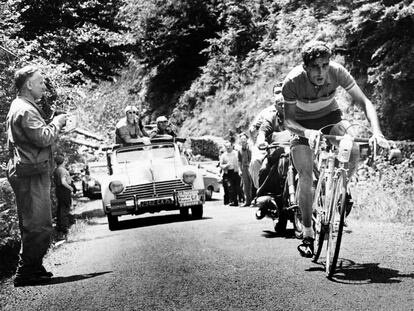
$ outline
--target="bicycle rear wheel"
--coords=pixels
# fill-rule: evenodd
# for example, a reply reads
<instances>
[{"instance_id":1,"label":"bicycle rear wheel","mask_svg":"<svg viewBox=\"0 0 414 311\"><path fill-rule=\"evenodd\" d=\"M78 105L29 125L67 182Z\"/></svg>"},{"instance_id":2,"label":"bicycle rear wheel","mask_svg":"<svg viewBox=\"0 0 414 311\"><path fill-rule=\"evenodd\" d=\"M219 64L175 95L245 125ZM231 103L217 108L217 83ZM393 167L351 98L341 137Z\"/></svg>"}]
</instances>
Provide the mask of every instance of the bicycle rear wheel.
<instances>
[{"instance_id":1,"label":"bicycle rear wheel","mask_svg":"<svg viewBox=\"0 0 414 311\"><path fill-rule=\"evenodd\" d=\"M325 238L326 232L326 217L327 213L326 198L326 186L325 171L323 170L320 175L315 191L314 195L313 210L313 220L315 235L315 251L313 259L314 262L317 262L321 254L322 249Z\"/></svg>"},{"instance_id":2,"label":"bicycle rear wheel","mask_svg":"<svg viewBox=\"0 0 414 311\"><path fill-rule=\"evenodd\" d=\"M346 210L345 205L346 183L346 172L342 171L339 176L334 182L334 195L332 198L333 200L331 204L329 219L327 230L328 237L326 263L326 274L329 279L334 275L339 255L345 218L345 214Z\"/></svg>"}]
</instances>

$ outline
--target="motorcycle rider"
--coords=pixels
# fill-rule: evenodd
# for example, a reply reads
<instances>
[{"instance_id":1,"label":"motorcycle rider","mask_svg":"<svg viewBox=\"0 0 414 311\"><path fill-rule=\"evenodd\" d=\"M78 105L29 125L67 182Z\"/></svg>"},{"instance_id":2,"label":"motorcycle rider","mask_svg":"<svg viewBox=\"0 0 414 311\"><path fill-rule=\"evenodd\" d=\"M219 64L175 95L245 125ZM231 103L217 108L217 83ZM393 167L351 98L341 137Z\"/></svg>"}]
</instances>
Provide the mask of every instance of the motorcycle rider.
<instances>
[{"instance_id":1,"label":"motorcycle rider","mask_svg":"<svg viewBox=\"0 0 414 311\"><path fill-rule=\"evenodd\" d=\"M275 96L275 109L272 110L268 109L267 114L263 116L256 140L256 146L258 150L266 147L272 142L289 143L291 136L290 132L284 129L283 124L283 99L280 86L276 86L273 91ZM273 193L283 191L280 187L280 176L268 176L272 179L263 186L263 182L266 178L272 166L277 165L280 156L283 152L283 148L276 148L265 153L257 153L252 161L251 170L253 179L256 180L258 187L257 197L268 192ZM281 235L286 231L287 219L283 212L279 217L279 221L274 230ZM256 214L257 219L260 219L264 217L264 209L259 208ZM266 200L263 204L269 204ZM258 200L262 202L264 200Z\"/></svg>"}]
</instances>

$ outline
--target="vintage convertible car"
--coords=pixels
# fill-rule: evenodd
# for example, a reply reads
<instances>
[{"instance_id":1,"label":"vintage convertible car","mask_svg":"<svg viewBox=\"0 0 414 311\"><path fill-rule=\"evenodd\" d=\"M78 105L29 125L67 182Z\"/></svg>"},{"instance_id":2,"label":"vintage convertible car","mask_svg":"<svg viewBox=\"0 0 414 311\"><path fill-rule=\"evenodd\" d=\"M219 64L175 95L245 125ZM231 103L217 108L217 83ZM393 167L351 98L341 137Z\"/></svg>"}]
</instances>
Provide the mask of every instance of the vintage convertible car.
<instances>
[{"instance_id":1,"label":"vintage convertible car","mask_svg":"<svg viewBox=\"0 0 414 311\"><path fill-rule=\"evenodd\" d=\"M194 162L190 161L191 164L198 167L202 173L204 183L205 191L205 197L206 201L212 200L213 192L219 193L222 183L222 179L219 173L215 162L208 161L206 162Z\"/></svg>"},{"instance_id":2,"label":"vintage convertible car","mask_svg":"<svg viewBox=\"0 0 414 311\"><path fill-rule=\"evenodd\" d=\"M218 174L205 170L203 173L203 178L205 186L205 196L206 200L211 200L213 195L213 192L219 193L222 182L221 178Z\"/></svg>"},{"instance_id":3,"label":"vintage convertible car","mask_svg":"<svg viewBox=\"0 0 414 311\"><path fill-rule=\"evenodd\" d=\"M139 143L126 146L115 146L107 152L107 162L109 175L101 179L102 199L103 209L108 219L109 230L115 230L118 226L118 217L130 214L134 215L159 212L163 210L179 210L182 217L187 217L191 208L192 218L202 218L205 198L203 177L197 167L190 165L184 160L176 139L168 138L153 138L150 144Z\"/></svg>"},{"instance_id":4,"label":"vintage convertible car","mask_svg":"<svg viewBox=\"0 0 414 311\"><path fill-rule=\"evenodd\" d=\"M88 198L93 199L101 198L101 186L99 180L104 176L106 176L108 171L106 162L89 162L86 167L85 173L82 179L82 186L83 196Z\"/></svg>"}]
</instances>

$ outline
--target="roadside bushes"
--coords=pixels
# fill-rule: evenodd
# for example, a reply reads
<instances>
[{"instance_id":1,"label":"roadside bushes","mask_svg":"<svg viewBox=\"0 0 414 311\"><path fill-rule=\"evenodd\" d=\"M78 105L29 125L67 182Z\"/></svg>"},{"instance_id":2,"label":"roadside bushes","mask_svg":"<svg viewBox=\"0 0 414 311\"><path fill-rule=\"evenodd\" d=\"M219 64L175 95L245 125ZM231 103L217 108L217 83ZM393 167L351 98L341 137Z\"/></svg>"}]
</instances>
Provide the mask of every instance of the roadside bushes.
<instances>
[{"instance_id":1,"label":"roadside bushes","mask_svg":"<svg viewBox=\"0 0 414 311\"><path fill-rule=\"evenodd\" d=\"M20 236L17 213L15 203L14 193L10 185L6 179L0 179L0 255L0 278L3 276L12 274L18 259L17 257L20 246Z\"/></svg>"},{"instance_id":2,"label":"roadside bushes","mask_svg":"<svg viewBox=\"0 0 414 311\"><path fill-rule=\"evenodd\" d=\"M414 153L399 164L393 165L386 161L382 161L373 168L363 167L359 172L359 178L352 188L352 194L356 206L355 211L357 216L387 222L397 222L414 224L414 211L413 207L414 197L414 179L413 175L414 169Z\"/></svg>"},{"instance_id":3,"label":"roadside bushes","mask_svg":"<svg viewBox=\"0 0 414 311\"><path fill-rule=\"evenodd\" d=\"M224 138L213 136L207 135L209 136L195 137L190 137L191 144L191 148L194 155L200 154L201 155L216 160L220 157L220 150L223 146L225 142Z\"/></svg>"}]
</instances>

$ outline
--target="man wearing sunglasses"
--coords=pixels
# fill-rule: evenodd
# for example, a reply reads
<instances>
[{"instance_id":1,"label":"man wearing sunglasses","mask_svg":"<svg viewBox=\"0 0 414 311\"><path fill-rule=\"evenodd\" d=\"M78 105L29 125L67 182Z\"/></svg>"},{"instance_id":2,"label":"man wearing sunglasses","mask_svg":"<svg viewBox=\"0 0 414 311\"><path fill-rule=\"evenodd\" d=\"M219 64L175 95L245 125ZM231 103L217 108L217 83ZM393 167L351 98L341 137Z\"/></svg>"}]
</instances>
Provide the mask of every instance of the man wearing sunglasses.
<instances>
[{"instance_id":1,"label":"man wearing sunglasses","mask_svg":"<svg viewBox=\"0 0 414 311\"><path fill-rule=\"evenodd\" d=\"M125 111L125 117L118 121L116 125L115 136L115 144L126 144L140 142L142 141L141 137L148 136L143 127L140 123L140 119L138 113L138 109L134 106L127 106L124 111Z\"/></svg>"},{"instance_id":2,"label":"man wearing sunglasses","mask_svg":"<svg viewBox=\"0 0 414 311\"><path fill-rule=\"evenodd\" d=\"M176 137L177 135L172 129L169 125L168 119L164 116L160 116L156 119L157 127L157 128L153 130L150 134L150 138L157 137L155 136L169 135L173 137Z\"/></svg>"}]
</instances>

